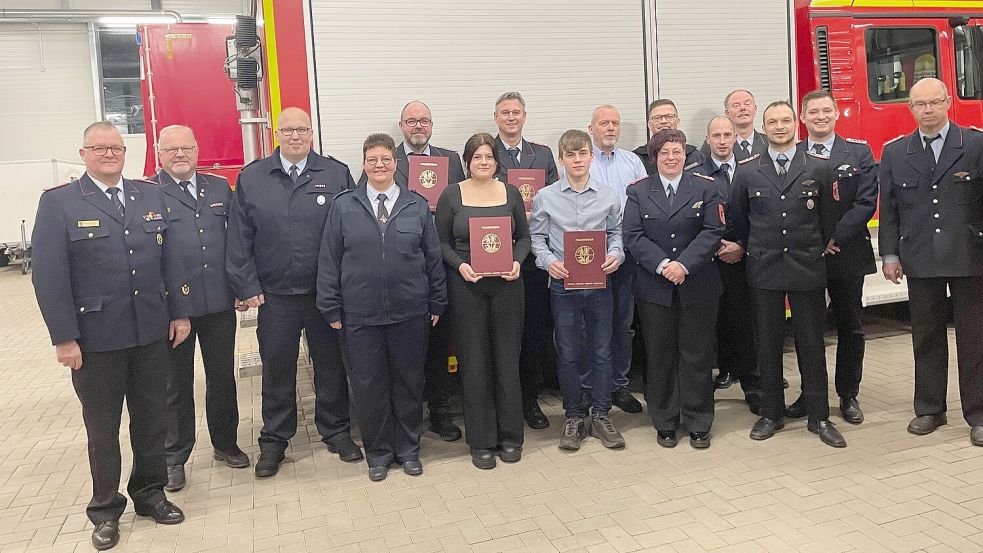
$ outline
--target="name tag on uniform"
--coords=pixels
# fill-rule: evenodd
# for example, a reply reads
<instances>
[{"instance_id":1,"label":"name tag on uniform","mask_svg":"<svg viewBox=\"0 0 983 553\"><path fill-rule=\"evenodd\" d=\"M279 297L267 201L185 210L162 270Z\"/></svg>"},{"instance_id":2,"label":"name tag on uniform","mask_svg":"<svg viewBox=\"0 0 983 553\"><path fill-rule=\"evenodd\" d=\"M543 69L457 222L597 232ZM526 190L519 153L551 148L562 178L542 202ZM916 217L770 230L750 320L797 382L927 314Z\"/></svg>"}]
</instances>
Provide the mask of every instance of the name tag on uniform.
<instances>
[{"instance_id":1,"label":"name tag on uniform","mask_svg":"<svg viewBox=\"0 0 983 553\"><path fill-rule=\"evenodd\" d=\"M78 228L83 228L100 227L100 220L79 220L77 223Z\"/></svg>"},{"instance_id":2,"label":"name tag on uniform","mask_svg":"<svg viewBox=\"0 0 983 553\"><path fill-rule=\"evenodd\" d=\"M219 207L224 207L224 203L218 202L220 203L213 203L208 206L212 208Z\"/></svg>"},{"instance_id":3,"label":"name tag on uniform","mask_svg":"<svg viewBox=\"0 0 983 553\"><path fill-rule=\"evenodd\" d=\"M327 186L326 184L316 183L312 186L314 186L314 188L326 188Z\"/></svg>"}]
</instances>

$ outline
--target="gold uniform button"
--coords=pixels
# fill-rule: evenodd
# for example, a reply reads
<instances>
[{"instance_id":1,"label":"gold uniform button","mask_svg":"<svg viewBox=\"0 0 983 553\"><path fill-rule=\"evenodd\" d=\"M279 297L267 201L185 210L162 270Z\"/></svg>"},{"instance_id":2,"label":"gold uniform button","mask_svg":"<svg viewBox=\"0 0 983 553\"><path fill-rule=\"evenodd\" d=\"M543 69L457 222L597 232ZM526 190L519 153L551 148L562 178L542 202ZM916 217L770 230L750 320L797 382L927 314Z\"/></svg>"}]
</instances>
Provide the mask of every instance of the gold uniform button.
<instances>
[{"instance_id":1,"label":"gold uniform button","mask_svg":"<svg viewBox=\"0 0 983 553\"><path fill-rule=\"evenodd\" d=\"M92 238L94 237L94 233L91 232L87 234L88 238Z\"/></svg>"},{"instance_id":2,"label":"gold uniform button","mask_svg":"<svg viewBox=\"0 0 983 553\"><path fill-rule=\"evenodd\" d=\"M200 218L200 214L196 213L195 216L196 218Z\"/></svg>"},{"instance_id":3,"label":"gold uniform button","mask_svg":"<svg viewBox=\"0 0 983 553\"><path fill-rule=\"evenodd\" d=\"M206 246L202 246L202 249L203 251L206 250Z\"/></svg>"},{"instance_id":4,"label":"gold uniform button","mask_svg":"<svg viewBox=\"0 0 983 553\"><path fill-rule=\"evenodd\" d=\"M131 270L131 275L135 275L136 274L136 270L134 269L135 270Z\"/></svg>"},{"instance_id":5,"label":"gold uniform button","mask_svg":"<svg viewBox=\"0 0 983 553\"><path fill-rule=\"evenodd\" d=\"M131 248L128 252L131 256L134 252Z\"/></svg>"},{"instance_id":6,"label":"gold uniform button","mask_svg":"<svg viewBox=\"0 0 983 553\"><path fill-rule=\"evenodd\" d=\"M85 311L85 307L83 306L79 308L80 313Z\"/></svg>"},{"instance_id":7,"label":"gold uniform button","mask_svg":"<svg viewBox=\"0 0 983 553\"><path fill-rule=\"evenodd\" d=\"M203 233L204 231L204 229L199 229L199 233Z\"/></svg>"},{"instance_id":8,"label":"gold uniform button","mask_svg":"<svg viewBox=\"0 0 983 553\"><path fill-rule=\"evenodd\" d=\"M787 217L787 213L783 212L781 216L783 217L781 218L785 218Z\"/></svg>"},{"instance_id":9,"label":"gold uniform button","mask_svg":"<svg viewBox=\"0 0 983 553\"><path fill-rule=\"evenodd\" d=\"M786 198L786 196L785 195L781 195L780 199L783 200L787 199Z\"/></svg>"},{"instance_id":10,"label":"gold uniform button","mask_svg":"<svg viewBox=\"0 0 983 553\"><path fill-rule=\"evenodd\" d=\"M208 268L208 264L206 262L203 266L203 268L207 269Z\"/></svg>"},{"instance_id":11,"label":"gold uniform button","mask_svg":"<svg viewBox=\"0 0 983 553\"><path fill-rule=\"evenodd\" d=\"M938 204L939 202L940 201L936 198L937 199L933 199L932 202L934 204Z\"/></svg>"},{"instance_id":12,"label":"gold uniform button","mask_svg":"<svg viewBox=\"0 0 983 553\"><path fill-rule=\"evenodd\" d=\"M677 248L675 247L671 249L673 250L671 251L676 252L677 250Z\"/></svg>"},{"instance_id":13,"label":"gold uniform button","mask_svg":"<svg viewBox=\"0 0 983 553\"><path fill-rule=\"evenodd\" d=\"M127 228L125 231L124 229L124 234L127 235L131 234L130 233L130 232Z\"/></svg>"},{"instance_id":14,"label":"gold uniform button","mask_svg":"<svg viewBox=\"0 0 983 553\"><path fill-rule=\"evenodd\" d=\"M934 216L934 218L939 218L940 216L940 214L939 213L935 213Z\"/></svg>"},{"instance_id":15,"label":"gold uniform button","mask_svg":"<svg viewBox=\"0 0 983 553\"><path fill-rule=\"evenodd\" d=\"M936 228L935 231L936 233L940 233L941 231L941 229L940 228Z\"/></svg>"},{"instance_id":16,"label":"gold uniform button","mask_svg":"<svg viewBox=\"0 0 983 553\"><path fill-rule=\"evenodd\" d=\"M134 296L136 296L140 293L139 292L138 290L134 290Z\"/></svg>"},{"instance_id":17,"label":"gold uniform button","mask_svg":"<svg viewBox=\"0 0 983 553\"><path fill-rule=\"evenodd\" d=\"M783 228L782 233L783 235L787 235L787 230L784 230Z\"/></svg>"},{"instance_id":18,"label":"gold uniform button","mask_svg":"<svg viewBox=\"0 0 983 553\"><path fill-rule=\"evenodd\" d=\"M784 249L783 247L783 252L788 252L788 248L786 246Z\"/></svg>"},{"instance_id":19,"label":"gold uniform button","mask_svg":"<svg viewBox=\"0 0 983 553\"><path fill-rule=\"evenodd\" d=\"M672 235L671 233L671 238L675 238L676 236L677 235L673 233Z\"/></svg>"},{"instance_id":20,"label":"gold uniform button","mask_svg":"<svg viewBox=\"0 0 983 553\"><path fill-rule=\"evenodd\" d=\"M761 194L760 191L758 192L756 192L756 196L759 196L760 198Z\"/></svg>"}]
</instances>

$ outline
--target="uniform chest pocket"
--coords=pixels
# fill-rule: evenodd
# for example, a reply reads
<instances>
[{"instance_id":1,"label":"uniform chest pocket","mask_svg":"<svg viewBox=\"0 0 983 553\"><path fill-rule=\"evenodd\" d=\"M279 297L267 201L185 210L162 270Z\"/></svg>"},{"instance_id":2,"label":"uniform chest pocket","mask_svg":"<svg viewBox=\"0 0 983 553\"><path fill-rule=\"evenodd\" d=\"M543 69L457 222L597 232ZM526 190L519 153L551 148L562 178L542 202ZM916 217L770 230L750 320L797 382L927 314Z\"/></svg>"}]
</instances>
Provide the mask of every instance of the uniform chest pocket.
<instances>
[{"instance_id":1,"label":"uniform chest pocket","mask_svg":"<svg viewBox=\"0 0 983 553\"><path fill-rule=\"evenodd\" d=\"M701 203L701 207L691 207L684 210L683 213L684 218L689 219L693 219L702 217L702 212L703 208Z\"/></svg>"},{"instance_id":2,"label":"uniform chest pocket","mask_svg":"<svg viewBox=\"0 0 983 553\"><path fill-rule=\"evenodd\" d=\"M224 206L215 206L211 208L213 214L220 217L227 218L228 216L228 209Z\"/></svg>"},{"instance_id":3,"label":"uniform chest pocket","mask_svg":"<svg viewBox=\"0 0 983 553\"><path fill-rule=\"evenodd\" d=\"M100 227L75 228L69 229L70 248L77 262L81 265L93 265L108 262L112 254L108 227L98 226Z\"/></svg>"},{"instance_id":4,"label":"uniform chest pocket","mask_svg":"<svg viewBox=\"0 0 983 553\"><path fill-rule=\"evenodd\" d=\"M808 209L813 209L818 201L819 199L819 190L818 186L805 186L800 191L799 196L800 203L804 203Z\"/></svg>"},{"instance_id":5,"label":"uniform chest pocket","mask_svg":"<svg viewBox=\"0 0 983 553\"><path fill-rule=\"evenodd\" d=\"M420 250L421 246L423 229L420 221L416 219L397 219L392 222L394 226L397 251L403 254L410 255L415 253Z\"/></svg>"},{"instance_id":6,"label":"uniform chest pocket","mask_svg":"<svg viewBox=\"0 0 983 553\"><path fill-rule=\"evenodd\" d=\"M973 204L979 202L983 197L983 184L976 179L971 174L964 172L960 172L953 175L952 180L952 187L954 191L954 199L957 204Z\"/></svg>"},{"instance_id":7,"label":"uniform chest pocket","mask_svg":"<svg viewBox=\"0 0 983 553\"><path fill-rule=\"evenodd\" d=\"M917 204L918 182L914 180L902 180L894 183L894 192L899 204L905 207L913 207Z\"/></svg>"},{"instance_id":8,"label":"uniform chest pocket","mask_svg":"<svg viewBox=\"0 0 983 553\"><path fill-rule=\"evenodd\" d=\"M164 242L164 232L166 228L166 223L163 221L147 221L143 223L143 227L146 233L152 235L155 242L158 246L163 246Z\"/></svg>"},{"instance_id":9,"label":"uniform chest pocket","mask_svg":"<svg viewBox=\"0 0 983 553\"><path fill-rule=\"evenodd\" d=\"M748 196L751 212L758 215L766 215L769 211L768 206L770 199L771 190L754 190L748 189Z\"/></svg>"}]
</instances>

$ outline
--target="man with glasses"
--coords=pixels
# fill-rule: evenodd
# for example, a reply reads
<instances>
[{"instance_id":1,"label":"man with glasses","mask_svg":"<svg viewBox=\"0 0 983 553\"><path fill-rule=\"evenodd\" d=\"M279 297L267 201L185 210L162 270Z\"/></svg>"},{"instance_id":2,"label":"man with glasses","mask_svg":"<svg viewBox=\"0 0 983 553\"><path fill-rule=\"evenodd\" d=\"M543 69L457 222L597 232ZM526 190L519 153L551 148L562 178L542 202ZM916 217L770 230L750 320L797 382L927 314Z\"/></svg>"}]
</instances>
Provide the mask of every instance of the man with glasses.
<instances>
[{"instance_id":1,"label":"man with glasses","mask_svg":"<svg viewBox=\"0 0 983 553\"><path fill-rule=\"evenodd\" d=\"M673 101L669 99L658 99L649 104L648 109L647 126L652 135L664 129L677 130L680 120L677 109ZM686 143L685 148L686 156L684 170L696 169L703 161L705 156L696 146ZM647 174L654 175L656 170L654 161L649 158L646 143L632 151L641 159Z\"/></svg>"},{"instance_id":2,"label":"man with glasses","mask_svg":"<svg viewBox=\"0 0 983 553\"><path fill-rule=\"evenodd\" d=\"M885 144L879 171L881 201L878 239L884 277L896 284L907 275L915 374L914 403L915 417L908 426L909 433L925 436L946 423L946 401L948 368L947 289L951 296L954 315L960 398L964 418L971 427L970 440L972 445L983 446L983 332L979 323L983 318L983 131L959 127L948 119L951 99L944 83L933 77L918 80L910 89L909 106L918 127L911 135L899 137Z\"/></svg>"},{"instance_id":3,"label":"man with glasses","mask_svg":"<svg viewBox=\"0 0 983 553\"><path fill-rule=\"evenodd\" d=\"M137 515L149 517L161 524L176 524L185 520L182 511L167 500L164 488L167 478L164 448L168 360L168 350L181 345L190 332L190 297L182 291L189 284L169 228L164 199L158 187L149 182L122 178L125 149L120 132L109 122L99 121L85 129L80 155L87 169L79 180L46 191L41 195L32 241L34 270L32 274L37 300L59 363L71 369L72 384L79 399L88 440L88 454L93 493L85 512L94 526L90 541L98 551L113 548L119 541L119 520L127 505L126 497L119 493L121 462L119 434L124 399L129 413L129 434L133 457L127 489Z\"/></svg>"},{"instance_id":4,"label":"man with glasses","mask_svg":"<svg viewBox=\"0 0 983 553\"><path fill-rule=\"evenodd\" d=\"M171 369L168 385L168 429L165 441L168 482L165 491L178 491L186 485L185 466L195 445L196 427L194 397L194 377L195 339L200 343L206 381L206 417L214 458L233 468L249 467L249 458L236 444L239 417L237 402L234 360L236 325L235 309L240 303L234 296L225 271L226 229L232 192L226 179L216 175L197 172L198 147L192 130L186 126L174 125L162 129L158 141L158 153L163 168L150 180L157 182L164 195L169 239L175 247L187 272L187 287L180 291L191 299L191 332L187 340L170 352Z\"/></svg>"},{"instance_id":5,"label":"man with glasses","mask_svg":"<svg viewBox=\"0 0 983 553\"><path fill-rule=\"evenodd\" d=\"M298 108L286 108L279 115L276 135L280 144L271 156L254 161L240 171L229 217L226 266L235 296L248 306L258 308L257 335L262 363L262 405L263 427L259 436L260 455L255 467L256 477L269 477L277 473L286 448L297 430L296 379L299 342L303 329L313 366L315 399L315 426L330 452L337 453L342 461L357 462L363 458L361 449L351 440L348 387L337 330L331 329L318 311L315 303L317 262L323 231L329 208L335 195L355 186L348 167L336 159L312 152L312 132L310 115Z\"/></svg>"},{"instance_id":6,"label":"man with glasses","mask_svg":"<svg viewBox=\"0 0 983 553\"><path fill-rule=\"evenodd\" d=\"M522 275L524 284L525 306L522 342L520 357L520 381L522 392L523 415L527 425L533 429L549 428L549 420L542 411L538 403L539 391L544 382L544 370L549 367L552 344L552 320L547 272L537 267L535 254L531 253L522 263ZM546 186L559 180L557 166L550 147L523 139L522 132L526 118L525 101L519 91L504 92L497 100L493 117L499 131L496 142L500 163L497 178L503 182L508 182L508 169L538 169L544 172Z\"/></svg>"},{"instance_id":7,"label":"man with glasses","mask_svg":"<svg viewBox=\"0 0 983 553\"><path fill-rule=\"evenodd\" d=\"M455 441L461 438L462 434L449 412L449 401L452 385L448 369L449 337L446 319L440 319L437 325L430 331L425 373L424 399L427 403L429 414L429 429L437 434L445 441ZM405 139L397 146L395 154L396 164L395 183L406 189L409 172L408 156L436 156L449 158L448 184L460 182L466 179L460 158L456 151L442 148L430 144L433 128L433 121L430 109L422 101L412 100L403 107L398 125ZM361 187L369 181L364 169L358 182Z\"/></svg>"}]
</instances>

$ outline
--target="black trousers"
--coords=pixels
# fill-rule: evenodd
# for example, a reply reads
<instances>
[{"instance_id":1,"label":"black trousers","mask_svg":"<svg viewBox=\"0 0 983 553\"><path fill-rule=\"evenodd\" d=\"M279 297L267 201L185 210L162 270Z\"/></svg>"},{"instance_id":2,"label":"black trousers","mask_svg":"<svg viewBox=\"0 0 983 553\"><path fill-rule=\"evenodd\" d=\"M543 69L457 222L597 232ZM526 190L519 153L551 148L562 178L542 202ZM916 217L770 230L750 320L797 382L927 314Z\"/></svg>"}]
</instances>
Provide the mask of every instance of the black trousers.
<instances>
[{"instance_id":1,"label":"black trousers","mask_svg":"<svg viewBox=\"0 0 983 553\"><path fill-rule=\"evenodd\" d=\"M340 332L330 328L315 306L315 295L283 295L265 294L265 302L259 309L257 320L257 335L262 363L262 405L263 427L260 433L259 443L261 450L284 450L297 430L297 366L301 330L305 332L313 366L315 399L315 426L325 442L336 436L350 434L349 392L339 339Z\"/></svg>"},{"instance_id":2,"label":"black trousers","mask_svg":"<svg viewBox=\"0 0 983 553\"><path fill-rule=\"evenodd\" d=\"M964 418L972 426L983 425L983 319L983 277L958 277L918 278L908 277L909 305L911 312L915 375L914 408L917 416L945 413L948 370L948 354L946 292L947 284L951 294L955 315L956 350L960 396Z\"/></svg>"},{"instance_id":3,"label":"black trousers","mask_svg":"<svg viewBox=\"0 0 983 553\"><path fill-rule=\"evenodd\" d=\"M448 404L452 391L451 375L448 371L449 345L449 325L443 316L435 326L430 329L427 345L424 372L424 380L423 397L431 414L445 414L448 410Z\"/></svg>"},{"instance_id":4,"label":"black trousers","mask_svg":"<svg viewBox=\"0 0 983 553\"><path fill-rule=\"evenodd\" d=\"M817 421L828 419L829 414L828 397L828 383L823 336L825 321L825 292L822 288L804 291L771 290L755 288L752 293L758 325L757 340L757 349L762 391L761 416L773 419L783 416L785 409L783 383L783 353L785 321L785 298L787 294L791 310L797 357L802 380L803 396L810 420Z\"/></svg>"},{"instance_id":5,"label":"black trousers","mask_svg":"<svg viewBox=\"0 0 983 553\"><path fill-rule=\"evenodd\" d=\"M718 301L710 301L685 307L680 304L678 293L674 292L671 307L640 300L636 301L641 322L641 329L646 348L647 366L646 404L654 426L659 431L674 431L683 426L690 432L709 432L714 416L714 391L712 375L714 330L714 322L717 316Z\"/></svg>"},{"instance_id":6,"label":"black trousers","mask_svg":"<svg viewBox=\"0 0 983 553\"><path fill-rule=\"evenodd\" d=\"M348 375L355 401L355 410L369 467L386 466L395 461L419 460L422 413L422 400L424 371L423 367L427 350L427 337L430 327L430 315L422 315L401 322L385 325L346 325L343 329L344 343L349 361Z\"/></svg>"},{"instance_id":7,"label":"black trousers","mask_svg":"<svg viewBox=\"0 0 983 553\"><path fill-rule=\"evenodd\" d=\"M194 362L196 337L200 347L206 382L205 407L207 424L212 445L217 450L229 452L236 444L239 417L237 403L234 356L236 327L236 318L234 309L191 318L191 332L187 339L176 348L170 348L170 377L168 381L167 402L168 408L165 447L167 465L182 465L187 462L194 447L196 439L194 384Z\"/></svg>"},{"instance_id":8,"label":"black trousers","mask_svg":"<svg viewBox=\"0 0 983 553\"><path fill-rule=\"evenodd\" d=\"M761 392L760 378L757 366L757 355L754 336L756 327L751 289L748 284L745 271L745 261L734 264L717 262L723 285L723 292L719 299L716 326L716 351L718 370L724 374L730 374L738 380L746 396L758 396Z\"/></svg>"},{"instance_id":9,"label":"black trousers","mask_svg":"<svg viewBox=\"0 0 983 553\"><path fill-rule=\"evenodd\" d=\"M831 276L828 280L828 294L830 298L829 308L837 331L837 341L835 371L835 388L839 398L850 399L858 396L863 369L865 346L865 337L862 319L862 301L864 278L863 274Z\"/></svg>"},{"instance_id":10,"label":"black trousers","mask_svg":"<svg viewBox=\"0 0 983 553\"><path fill-rule=\"evenodd\" d=\"M472 449L493 449L499 446L521 446L523 442L523 422L519 376L519 360L524 313L524 295L522 278L509 282L497 277L486 277L475 283L466 282L457 271L448 270L449 302L453 336L462 384L462 398L467 442Z\"/></svg>"},{"instance_id":11,"label":"black trousers","mask_svg":"<svg viewBox=\"0 0 983 553\"><path fill-rule=\"evenodd\" d=\"M118 520L125 509L128 500L119 492L121 473L121 457L119 437L122 408L125 399L129 415L129 430L133 461L127 492L138 510L147 509L166 498L163 488L167 481L164 447L166 400L169 343L164 339L147 345L105 352L84 352L82 368L72 371L72 383L82 406L82 413L88 439L88 453L92 483L92 497L86 509L87 515L94 525L107 521Z\"/></svg>"},{"instance_id":12,"label":"black trousers","mask_svg":"<svg viewBox=\"0 0 983 553\"><path fill-rule=\"evenodd\" d=\"M535 255L529 254L522 265L522 275L525 303L524 319L520 358L520 379L523 407L527 406L537 399L540 389L544 382L545 371L553 370L553 365L550 361L550 351L553 347L552 335L553 327L551 310L548 273L535 265ZM555 376L549 381L556 381Z\"/></svg>"}]
</instances>

